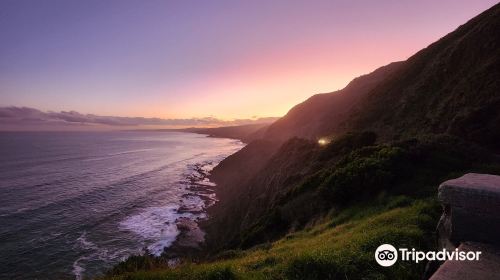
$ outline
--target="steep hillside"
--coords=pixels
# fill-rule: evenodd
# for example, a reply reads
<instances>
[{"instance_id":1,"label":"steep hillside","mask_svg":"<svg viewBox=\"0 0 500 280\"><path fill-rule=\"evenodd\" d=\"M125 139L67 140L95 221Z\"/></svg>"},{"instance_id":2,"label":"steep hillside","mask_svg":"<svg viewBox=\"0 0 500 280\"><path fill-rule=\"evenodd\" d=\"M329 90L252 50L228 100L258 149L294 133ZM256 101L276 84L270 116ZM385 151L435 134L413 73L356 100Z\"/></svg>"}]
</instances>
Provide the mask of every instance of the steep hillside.
<instances>
[{"instance_id":1,"label":"steep hillside","mask_svg":"<svg viewBox=\"0 0 500 280\"><path fill-rule=\"evenodd\" d=\"M246 183L260 172L262 167L271 157L281 144L278 142L262 140L257 140L252 142L236 153L228 157L213 170L210 176L212 180L218 182L217 191L219 200L224 200L229 199L239 194L240 189L232 187L236 185L242 185Z\"/></svg>"},{"instance_id":2,"label":"steep hillside","mask_svg":"<svg viewBox=\"0 0 500 280\"><path fill-rule=\"evenodd\" d=\"M316 146L308 141L295 139L280 147L279 143L273 142L256 141L245 147L243 153L237 153L226 162L214 170L213 178L218 185L216 190L221 202L216 204L211 210L212 216L206 228L208 232L209 243L216 247L230 243L235 246L239 246L240 241L237 237L243 228L247 228L267 211L267 207L275 197L279 189L270 190L290 182L295 178L299 178L305 164L313 162L311 158ZM221 227L229 229L222 234L218 231ZM254 153L257 151L264 151L264 153ZM273 184L267 182L272 180Z\"/></svg>"},{"instance_id":3,"label":"steep hillside","mask_svg":"<svg viewBox=\"0 0 500 280\"><path fill-rule=\"evenodd\" d=\"M345 129L367 129L379 131L381 135L399 136L414 135L421 133L450 133L490 147L498 146L500 140L500 6L496 5L457 29L440 40L419 52L407 60L390 78L383 81L369 93L350 114Z\"/></svg>"},{"instance_id":4,"label":"steep hillside","mask_svg":"<svg viewBox=\"0 0 500 280\"><path fill-rule=\"evenodd\" d=\"M226 248L247 248L263 242L271 241L291 231L299 230L325 215L332 209L341 209L357 202L368 201L382 192L397 195L406 195L413 198L434 196L439 183L453 175L474 171L495 172L487 168L488 163L494 164L498 159L493 158L484 150L458 138L444 135L431 135L413 139L375 145L374 133L365 132L342 136L325 147L321 147L314 142L295 138L284 143L252 178L234 182L229 185L221 184L222 199L217 205L206 229L208 233L207 243L210 249L216 251Z\"/></svg>"},{"instance_id":5,"label":"steep hillside","mask_svg":"<svg viewBox=\"0 0 500 280\"><path fill-rule=\"evenodd\" d=\"M232 126L212 128L192 128L182 129L178 131L184 131L196 133L207 134L211 137L217 137L238 139L244 142L248 143L258 138L257 135L259 135L270 126L272 122L264 123L244 125Z\"/></svg>"},{"instance_id":6,"label":"steep hillside","mask_svg":"<svg viewBox=\"0 0 500 280\"><path fill-rule=\"evenodd\" d=\"M338 181L346 180L340 175L342 165L338 160L356 149L377 143L385 143L399 139L403 140L428 134L448 133L493 149L499 149L500 118L499 101L500 85L498 81L500 65L499 37L500 5L497 5L404 62L391 64L354 80L344 89L339 92L314 96L291 110L287 115L270 126L264 138L281 141L285 138L298 135L308 139L333 134L335 141L326 150L334 150L328 154L313 141L294 139L286 141L270 158L271 149L251 157L262 159L259 166L250 164L254 176L246 170L245 163L228 159L232 164L223 163L214 170L218 175L214 179L220 186L218 192L223 199L216 207L225 211L217 211L212 225L208 227L210 240L218 246L225 242L227 246L247 246L276 237L288 230L302 226L313 216L323 212L333 205L323 202L324 194L313 191L305 191L299 196L290 196L289 192L301 185L312 185L314 190L320 184L340 184L336 182L325 183L325 177L336 176ZM461 139L450 141L437 140L442 150L451 152L442 157L456 157L450 146L464 146ZM373 159L391 165L391 153L399 154L399 149L385 149L388 154L375 155ZM350 199L344 191L339 190L330 200ZM365 160L352 157L347 164L369 164ZM246 174L243 180L223 180L240 173ZM356 133L347 137L342 137L349 131L368 131L375 133ZM397 174L398 164L382 172ZM418 154L404 158L418 163ZM347 188L354 188L354 184L361 184L354 181L343 184ZM359 195L374 194L368 189L360 190ZM220 227L232 230L222 233L218 231ZM421 153L429 157L433 149ZM424 164L437 164L439 161L429 161ZM264 225L272 224L273 231ZM433 180L443 177L436 175ZM372 175L375 180L379 174Z\"/></svg>"},{"instance_id":7,"label":"steep hillside","mask_svg":"<svg viewBox=\"0 0 500 280\"><path fill-rule=\"evenodd\" d=\"M341 134L351 130L374 130L384 139L417 135L421 133L450 133L491 147L500 142L500 80L500 7L496 5L411 57L406 61L389 64L367 75L354 79L346 88L332 93L315 95L292 109L288 114L270 126L264 137L271 139L287 139L294 136L312 139L324 136Z\"/></svg>"},{"instance_id":8,"label":"steep hillside","mask_svg":"<svg viewBox=\"0 0 500 280\"><path fill-rule=\"evenodd\" d=\"M285 140L294 137L313 139L326 135L333 130L347 118L353 105L375 88L381 81L390 77L401 67L402 62L395 62L388 65L381 67L369 74L357 78L350 82L344 89L329 93L314 95L302 103L295 106L283 117L271 125L261 137L266 139Z\"/></svg>"}]
</instances>

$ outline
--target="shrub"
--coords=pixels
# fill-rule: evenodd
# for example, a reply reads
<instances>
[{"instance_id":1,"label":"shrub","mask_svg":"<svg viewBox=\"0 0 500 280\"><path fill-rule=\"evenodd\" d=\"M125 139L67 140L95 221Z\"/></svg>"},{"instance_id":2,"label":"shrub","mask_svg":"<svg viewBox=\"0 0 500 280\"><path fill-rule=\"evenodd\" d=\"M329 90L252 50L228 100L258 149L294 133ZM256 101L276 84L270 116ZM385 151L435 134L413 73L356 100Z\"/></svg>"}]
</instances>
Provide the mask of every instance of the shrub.
<instances>
[{"instance_id":1,"label":"shrub","mask_svg":"<svg viewBox=\"0 0 500 280\"><path fill-rule=\"evenodd\" d=\"M372 145L376 143L377 135L373 132L366 131L364 132L354 132L348 133L344 135L337 139L335 139L329 144L325 148L320 155L318 160L328 160L332 158L340 155L344 155L352 151L363 147Z\"/></svg>"},{"instance_id":2,"label":"shrub","mask_svg":"<svg viewBox=\"0 0 500 280\"><path fill-rule=\"evenodd\" d=\"M335 204L345 204L349 202L357 196L370 196L379 191L390 187L397 177L401 175L398 171L403 168L405 164L403 159L404 155L403 150L397 147L382 146L368 156L364 156L354 152L352 153L338 165L331 175L327 177L320 187L321 191Z\"/></svg>"}]
</instances>

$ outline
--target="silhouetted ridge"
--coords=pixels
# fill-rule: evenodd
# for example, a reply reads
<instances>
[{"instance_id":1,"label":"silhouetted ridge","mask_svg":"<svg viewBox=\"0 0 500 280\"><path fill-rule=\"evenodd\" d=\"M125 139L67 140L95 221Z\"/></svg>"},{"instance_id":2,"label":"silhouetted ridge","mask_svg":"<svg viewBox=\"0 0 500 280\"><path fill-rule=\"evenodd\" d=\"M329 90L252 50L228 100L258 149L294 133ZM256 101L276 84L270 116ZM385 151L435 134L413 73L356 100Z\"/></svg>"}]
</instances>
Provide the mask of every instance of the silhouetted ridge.
<instances>
[{"instance_id":1,"label":"silhouetted ridge","mask_svg":"<svg viewBox=\"0 0 500 280\"><path fill-rule=\"evenodd\" d=\"M263 137L271 139L285 140L292 137L297 137L313 139L323 136L332 130L348 117L348 113L352 106L370 91L382 80L390 76L401 66L402 62L395 62L381 67L369 74L358 77L352 81L343 89L334 92L314 95L302 103L295 106L282 118L271 125Z\"/></svg>"},{"instance_id":2,"label":"silhouetted ridge","mask_svg":"<svg viewBox=\"0 0 500 280\"><path fill-rule=\"evenodd\" d=\"M500 71L500 6L496 5L431 45L415 54L406 61L393 63L380 68L369 74L356 78L344 89L331 93L315 95L290 110L288 114L271 125L263 137L284 140L294 136L312 139L333 134L338 135L353 130L374 130L384 139L389 139L412 136L421 133L450 133L491 147L500 141L500 109L499 83Z\"/></svg>"},{"instance_id":3,"label":"silhouetted ridge","mask_svg":"<svg viewBox=\"0 0 500 280\"><path fill-rule=\"evenodd\" d=\"M363 99L350 114L350 118L346 127L350 129L376 129L380 134L392 137L416 135L420 133L450 133L483 144L490 146L500 143L500 92L500 6L496 5L479 16L471 20L443 38L409 58L392 76L384 80Z\"/></svg>"}]
</instances>

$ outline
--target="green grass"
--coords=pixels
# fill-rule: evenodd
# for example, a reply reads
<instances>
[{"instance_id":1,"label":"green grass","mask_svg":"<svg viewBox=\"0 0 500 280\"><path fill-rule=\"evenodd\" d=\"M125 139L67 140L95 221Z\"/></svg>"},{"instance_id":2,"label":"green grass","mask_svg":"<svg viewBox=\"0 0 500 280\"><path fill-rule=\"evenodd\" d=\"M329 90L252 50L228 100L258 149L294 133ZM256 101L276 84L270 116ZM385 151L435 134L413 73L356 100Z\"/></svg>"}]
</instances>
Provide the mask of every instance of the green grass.
<instances>
[{"instance_id":1,"label":"green grass","mask_svg":"<svg viewBox=\"0 0 500 280\"><path fill-rule=\"evenodd\" d=\"M199 264L185 263L174 269L158 267L144 271L126 272L105 279L246 279L388 279L419 279L423 272L425 263L418 264L399 262L389 268L383 268L376 263L373 256L375 249L383 243L389 243L397 247L406 247L427 250L435 246L434 230L441 210L436 201L429 199L412 201L404 197L387 198L382 196L370 204L357 205L346 209L337 213L333 212L316 225L304 230L289 234L275 242L262 245L243 251L230 251L219 254L221 259Z\"/></svg>"}]
</instances>

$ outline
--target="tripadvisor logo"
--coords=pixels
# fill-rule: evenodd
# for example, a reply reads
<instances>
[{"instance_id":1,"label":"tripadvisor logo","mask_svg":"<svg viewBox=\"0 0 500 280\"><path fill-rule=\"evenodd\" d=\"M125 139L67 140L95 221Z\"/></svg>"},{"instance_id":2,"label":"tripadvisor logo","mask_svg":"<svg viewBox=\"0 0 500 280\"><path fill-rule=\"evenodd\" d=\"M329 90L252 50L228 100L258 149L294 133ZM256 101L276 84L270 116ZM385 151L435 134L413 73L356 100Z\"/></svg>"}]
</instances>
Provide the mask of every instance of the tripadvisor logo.
<instances>
[{"instance_id":1,"label":"tripadvisor logo","mask_svg":"<svg viewBox=\"0 0 500 280\"><path fill-rule=\"evenodd\" d=\"M398 258L398 254L396 248L389 244L384 244L379 246L375 252L375 259L379 265L386 267L391 266L396 262Z\"/></svg>"},{"instance_id":2,"label":"tripadvisor logo","mask_svg":"<svg viewBox=\"0 0 500 280\"><path fill-rule=\"evenodd\" d=\"M436 260L443 261L449 260L462 261L478 261L480 257L481 251L459 251L456 249L453 251L449 251L445 249L438 251L427 251L429 252L418 251L414 249L401 248L397 249L393 246L389 244L383 244L378 247L375 252L375 259L379 265L386 267L394 265L398 259L398 251L401 261L411 261L417 263L425 260L430 261Z\"/></svg>"}]
</instances>

